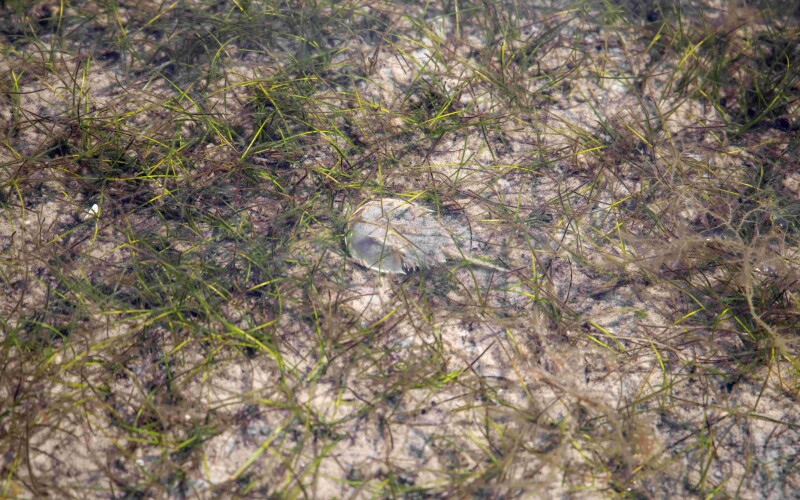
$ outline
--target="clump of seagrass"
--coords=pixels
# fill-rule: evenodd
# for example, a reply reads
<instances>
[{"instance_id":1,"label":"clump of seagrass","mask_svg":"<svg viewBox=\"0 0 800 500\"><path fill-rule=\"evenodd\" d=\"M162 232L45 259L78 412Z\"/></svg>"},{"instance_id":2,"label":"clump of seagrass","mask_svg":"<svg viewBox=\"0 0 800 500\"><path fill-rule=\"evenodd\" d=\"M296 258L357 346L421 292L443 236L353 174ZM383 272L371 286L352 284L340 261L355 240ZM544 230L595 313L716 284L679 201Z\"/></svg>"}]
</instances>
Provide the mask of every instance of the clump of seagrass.
<instances>
[{"instance_id":1,"label":"clump of seagrass","mask_svg":"<svg viewBox=\"0 0 800 500\"><path fill-rule=\"evenodd\" d=\"M356 209L350 220L346 242L349 253L354 260L367 268L386 273L405 273L418 269L427 269L443 265L450 260L496 270L506 269L470 256L463 248L468 245L471 238L468 224L448 223L437 217L431 210L404 200L385 198L367 202Z\"/></svg>"}]
</instances>

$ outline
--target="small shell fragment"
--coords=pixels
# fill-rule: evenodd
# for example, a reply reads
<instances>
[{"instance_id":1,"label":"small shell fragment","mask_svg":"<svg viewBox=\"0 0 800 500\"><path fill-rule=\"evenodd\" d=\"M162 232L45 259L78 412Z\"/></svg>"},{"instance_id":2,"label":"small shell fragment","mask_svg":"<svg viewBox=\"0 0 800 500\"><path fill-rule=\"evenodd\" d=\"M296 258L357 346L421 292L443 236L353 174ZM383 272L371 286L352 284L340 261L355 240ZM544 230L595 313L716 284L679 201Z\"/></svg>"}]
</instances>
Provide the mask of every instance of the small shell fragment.
<instances>
[{"instance_id":1,"label":"small shell fragment","mask_svg":"<svg viewBox=\"0 0 800 500\"><path fill-rule=\"evenodd\" d=\"M98 204L93 204L90 208L85 210L80 216L80 220L86 221L92 219L98 219L100 215L100 210Z\"/></svg>"}]
</instances>

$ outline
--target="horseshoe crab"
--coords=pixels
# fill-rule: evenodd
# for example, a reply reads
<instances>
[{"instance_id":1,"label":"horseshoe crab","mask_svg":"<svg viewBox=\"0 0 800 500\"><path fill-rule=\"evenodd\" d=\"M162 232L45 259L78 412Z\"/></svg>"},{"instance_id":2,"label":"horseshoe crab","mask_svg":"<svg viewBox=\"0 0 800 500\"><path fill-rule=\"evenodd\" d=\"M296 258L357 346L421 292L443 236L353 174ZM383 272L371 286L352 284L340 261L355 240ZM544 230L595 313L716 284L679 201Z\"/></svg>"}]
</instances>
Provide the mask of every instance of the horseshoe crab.
<instances>
[{"instance_id":1,"label":"horseshoe crab","mask_svg":"<svg viewBox=\"0 0 800 500\"><path fill-rule=\"evenodd\" d=\"M385 198L368 202L362 205L352 214L346 239L347 248L353 260L367 268L381 272L401 274L417 269L425 269L443 265L449 260L459 261L497 270L505 269L471 257L460 248L469 244L470 232L466 224L461 227L451 224L444 224L431 210L404 200Z\"/></svg>"}]
</instances>

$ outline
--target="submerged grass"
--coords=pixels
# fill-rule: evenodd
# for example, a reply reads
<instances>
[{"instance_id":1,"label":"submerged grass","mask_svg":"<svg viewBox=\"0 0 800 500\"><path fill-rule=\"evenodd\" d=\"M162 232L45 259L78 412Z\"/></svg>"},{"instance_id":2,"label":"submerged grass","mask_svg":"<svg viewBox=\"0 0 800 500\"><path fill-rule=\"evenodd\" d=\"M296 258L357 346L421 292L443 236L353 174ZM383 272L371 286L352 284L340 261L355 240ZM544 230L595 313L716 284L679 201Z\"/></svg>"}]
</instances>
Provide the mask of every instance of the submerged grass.
<instances>
[{"instance_id":1,"label":"submerged grass","mask_svg":"<svg viewBox=\"0 0 800 500\"><path fill-rule=\"evenodd\" d=\"M34 2L7 0L0 5L0 291L0 494L5 497L236 496L262 497L421 496L795 496L800 486L796 460L797 432L800 201L798 17L775 2L718 6L712 2L453 2L449 3L184 1ZM507 272L458 264L396 276L382 276L353 264L344 245L350 213L360 202L381 197L401 198L468 222L472 250L508 268Z\"/></svg>"}]
</instances>

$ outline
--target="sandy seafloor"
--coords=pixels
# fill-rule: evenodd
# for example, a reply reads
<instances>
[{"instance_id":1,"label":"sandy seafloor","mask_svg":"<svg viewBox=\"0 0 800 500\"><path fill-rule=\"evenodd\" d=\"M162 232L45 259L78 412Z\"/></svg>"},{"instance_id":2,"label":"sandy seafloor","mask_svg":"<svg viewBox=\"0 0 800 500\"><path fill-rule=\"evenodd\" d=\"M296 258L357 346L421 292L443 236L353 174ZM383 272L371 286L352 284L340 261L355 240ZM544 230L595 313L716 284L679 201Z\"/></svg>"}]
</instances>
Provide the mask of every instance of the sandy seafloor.
<instances>
[{"instance_id":1,"label":"sandy seafloor","mask_svg":"<svg viewBox=\"0 0 800 500\"><path fill-rule=\"evenodd\" d=\"M349 261L343 247L324 243L336 231L321 218L291 248L294 260L312 259L324 252L312 290L288 289L275 328L284 367L268 356L245 357L223 352L207 366L208 351L184 339L157 322L111 316L98 305L75 346L57 351L46 367L28 367L6 348L2 377L25 379L43 394L38 406L14 407L14 418L31 420L27 447L3 450L0 460L7 491L28 498L36 491L105 496L121 483L145 483L176 457L162 455L160 446L109 425L105 404L120 414L135 413L149 395L141 388L164 382L156 366L164 351L174 350L182 403L158 402L159 417L177 430L213 421L215 431L181 467L186 476L145 496L203 496L241 491L239 478L253 482L253 497L291 487L292 495L325 498L393 495L383 487L390 476L437 495L481 494L487 497L700 497L715 488L721 497L788 498L799 493L796 373L783 358L738 372L748 348L733 324L712 330L682 319L697 305L660 272L690 265L703 245L726 245L725 235L701 226L704 193L691 189L704 175L700 165L732 173L757 159L758 150L719 139L720 110L674 91L675 58L654 59L645 49L649 41L636 27L610 30L551 4L520 10L522 32L503 50L522 53L526 43L555 28L531 67L516 72L508 87L533 104L506 113L499 84L480 70L498 52L475 26L458 26L437 8L376 3L358 8L364 19L387 19L394 37L360 35L333 39L331 86L314 94L322 102L370 103L351 110L355 139L366 145L344 161L338 155L349 146L335 134L289 162L299 172L319 164L341 167L386 164L377 176L387 193L439 192L449 217L469 221L473 253L505 264L508 272L454 265L402 275L380 275ZM124 191L109 190L103 199L84 195L76 182L52 178L21 207L12 203L0 217L0 240L7 276L38 275L22 293L9 289L0 312L13 318L45 301L48 265L24 256L75 252L67 272L77 271L81 258L124 264L132 255L118 224L103 224L104 216L125 210ZM124 116L122 127L152 135L191 138L200 132L193 122L173 131L169 106L192 108L164 78L140 78L114 61L95 63L79 83L96 119ZM192 90L204 113L239 124L244 136L257 125L247 115L247 83L275 74L275 58L232 42L225 46L220 70L204 91ZM53 72L49 81L34 78L20 87L18 108L39 121L14 136L12 151L32 155L72 125L64 118L69 75ZM404 120L414 87L433 80L475 119L499 117L489 138L466 126L427 143L424 127L415 132ZM597 174L593 146L612 141L602 122L626 136L628 127L656 129L658 141L646 155L618 160L607 174ZM191 180L198 191L214 182L244 149L210 134L197 150ZM232 187L230 200L255 236L268 230L290 201ZM785 241L753 250L752 263L770 272L797 275L797 246ZM237 295L219 307L228 321L246 330L248 317L272 320L269 298ZM50 417L61 396L103 379L111 400L86 392L86 409ZM100 202L96 236L61 245L53 239L76 226L93 228L90 206ZM660 233L619 222L639 205L659 215ZM343 189L329 209L343 213L370 197L368 189ZM230 267L237 243L219 240L205 256ZM800 198L800 176L795 165L781 181L784 196ZM723 10L706 12L708 22L734 25L747 11ZM190 260L200 252L190 236L176 238L172 249ZM136 2L120 2L116 14L122 24L138 20ZM143 347L138 353L115 352L116 341L134 335ZM134 211L128 221L164 233L167 226ZM22 160L7 147L0 149L4 177ZM297 197L309 199L319 186L297 174ZM125 373L109 379L102 360L124 358ZM196 241L211 241L212 226L194 227ZM98 360L74 371L72 361L97 352ZM0 401L12 399L15 383L0 383ZM460 474L469 477L462 490L442 488ZM8 75L17 58L0 56L0 74ZM363 78L347 78L359 59L368 68ZM288 279L308 271L307 266L286 264ZM12 122L12 106L2 104L0 120ZM66 44L63 58L80 57L79 49ZM268 152L250 160L271 169ZM563 83L547 82L546 74L566 75ZM319 321L308 321L309 295ZM132 33L130 43L146 43L145 34ZM166 188L153 180L154 194ZM148 151L130 151L144 160Z\"/></svg>"}]
</instances>

